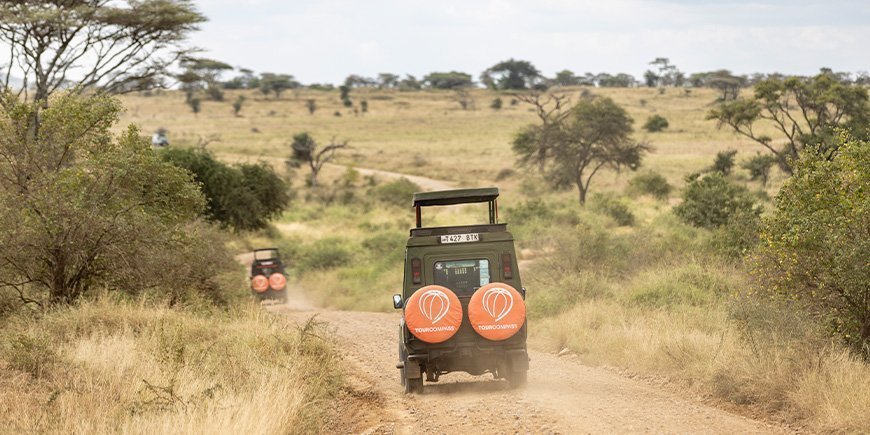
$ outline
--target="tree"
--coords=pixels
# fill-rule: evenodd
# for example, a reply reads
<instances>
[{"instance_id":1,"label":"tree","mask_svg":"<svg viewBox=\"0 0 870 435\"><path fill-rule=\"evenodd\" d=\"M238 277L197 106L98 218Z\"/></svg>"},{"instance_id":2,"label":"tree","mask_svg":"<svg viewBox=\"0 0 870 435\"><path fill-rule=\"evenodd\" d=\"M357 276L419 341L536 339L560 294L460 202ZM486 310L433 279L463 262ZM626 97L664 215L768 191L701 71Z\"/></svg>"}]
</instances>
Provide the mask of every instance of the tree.
<instances>
[{"instance_id":1,"label":"tree","mask_svg":"<svg viewBox=\"0 0 870 435\"><path fill-rule=\"evenodd\" d=\"M614 75L603 73L597 77L597 85L601 87L631 87L636 84L636 80L631 74L621 73Z\"/></svg>"},{"instance_id":2,"label":"tree","mask_svg":"<svg viewBox=\"0 0 870 435\"><path fill-rule=\"evenodd\" d=\"M0 290L13 289L23 302L71 303L94 287L131 293L156 286L170 285L202 289L212 284L213 275L207 279L198 273L186 275L182 270L187 263L174 256L205 256L193 246L198 243L195 219L204 204L203 198L187 173L160 160L133 125L116 136L111 133L122 108L117 101L104 96L81 97L72 92L53 98L49 108L42 107L42 101L24 102L11 93L0 93L0 251ZM40 134L33 136L31 124L37 112L41 118ZM204 268L205 273L216 274L214 268Z\"/></svg>"},{"instance_id":3,"label":"tree","mask_svg":"<svg viewBox=\"0 0 870 435\"><path fill-rule=\"evenodd\" d=\"M682 85L685 78L683 73L678 70L675 66L671 64L669 58L657 58L649 64L658 67L658 74L652 73L651 76L647 77L647 85L651 87L650 83L650 79L655 78L655 86L672 86L676 87ZM647 73L651 73L651 71L647 71Z\"/></svg>"},{"instance_id":4,"label":"tree","mask_svg":"<svg viewBox=\"0 0 870 435\"><path fill-rule=\"evenodd\" d=\"M837 145L835 130L840 127L849 130L858 138L866 138L870 133L870 101L867 88L843 83L830 74L821 73L811 78L790 77L785 79L770 78L755 84L753 98L724 102L709 112L706 119L716 120L719 127L728 126L737 133L753 140L768 149L776 158L781 169L790 175L793 171L793 161L798 160L806 148L825 155L835 151ZM772 137L756 132L755 127L760 121L770 124L785 137L785 145L778 149Z\"/></svg>"},{"instance_id":5,"label":"tree","mask_svg":"<svg viewBox=\"0 0 870 435\"><path fill-rule=\"evenodd\" d=\"M340 95L340 99L345 107L352 107L353 105L352 101L349 96L351 89L347 84L339 86Z\"/></svg>"},{"instance_id":6,"label":"tree","mask_svg":"<svg viewBox=\"0 0 870 435\"><path fill-rule=\"evenodd\" d=\"M317 108L316 100L314 99L307 99L306 102L306 107L309 112L310 116L314 114Z\"/></svg>"},{"instance_id":7,"label":"tree","mask_svg":"<svg viewBox=\"0 0 870 435\"><path fill-rule=\"evenodd\" d=\"M747 170L750 174L750 179L753 181L761 181L762 187L766 187L767 183L768 183L770 171L772 167L776 162L776 158L768 154L763 155L758 153L757 155L742 163L741 167Z\"/></svg>"},{"instance_id":8,"label":"tree","mask_svg":"<svg viewBox=\"0 0 870 435\"><path fill-rule=\"evenodd\" d=\"M540 125L528 125L516 136L513 142L514 152L518 154L520 166L536 165L540 174L544 173L548 160L551 156L550 148L561 123L568 113L565 109L569 102L568 95L562 94L545 94L538 92L533 92L528 94L519 95L516 99L533 106L537 117L540 121Z\"/></svg>"},{"instance_id":9,"label":"tree","mask_svg":"<svg viewBox=\"0 0 870 435\"><path fill-rule=\"evenodd\" d=\"M556 73L554 80L556 86L574 86L580 84L580 79L571 71L566 69Z\"/></svg>"},{"instance_id":10,"label":"tree","mask_svg":"<svg viewBox=\"0 0 870 435\"><path fill-rule=\"evenodd\" d=\"M423 82L427 87L435 89L454 89L473 86L473 82L470 75L462 72L450 71L452 72L434 72L427 75L423 78Z\"/></svg>"},{"instance_id":11,"label":"tree","mask_svg":"<svg viewBox=\"0 0 870 435\"><path fill-rule=\"evenodd\" d=\"M181 60L181 65L186 71L177 77L187 92L188 100L192 93L188 88L199 89L204 89L209 98L214 101L223 101L223 96L222 85L219 80L221 74L225 71L234 69L230 65L216 60L205 58L187 58Z\"/></svg>"},{"instance_id":12,"label":"tree","mask_svg":"<svg viewBox=\"0 0 870 435\"><path fill-rule=\"evenodd\" d=\"M421 89L422 85L416 78L415 76L409 74L399 82L398 87L400 90L404 91L417 90Z\"/></svg>"},{"instance_id":13,"label":"tree","mask_svg":"<svg viewBox=\"0 0 870 435\"><path fill-rule=\"evenodd\" d=\"M378 76L378 88L383 89L396 88L399 84L399 76L394 74L388 73L380 73Z\"/></svg>"},{"instance_id":14,"label":"tree","mask_svg":"<svg viewBox=\"0 0 870 435\"><path fill-rule=\"evenodd\" d=\"M585 203L591 181L601 168L609 167L618 171L624 168L635 170L640 166L643 155L651 149L648 145L633 141L630 137L632 130L632 120L624 109L608 98L583 98L563 116L550 116L554 121L547 127L546 168L545 177L557 187L575 186L578 191L578 198L581 205ZM529 126L522 130L516 137L513 144L514 151L518 156L520 165L539 160L538 137L542 132L539 126Z\"/></svg>"},{"instance_id":15,"label":"tree","mask_svg":"<svg viewBox=\"0 0 870 435\"><path fill-rule=\"evenodd\" d=\"M531 62L511 58L505 61L500 62L484 71L481 75L481 81L487 84L487 86L495 89L510 90L520 90L533 88L540 82L543 77Z\"/></svg>"},{"instance_id":16,"label":"tree","mask_svg":"<svg viewBox=\"0 0 870 435\"><path fill-rule=\"evenodd\" d=\"M337 151L348 147L348 141L336 142L334 137L328 145L319 150L316 141L306 132L295 134L291 145L292 152L289 163L294 166L298 166L302 164L307 164L311 170L310 183L311 187L317 187L317 177L323 166L330 161L336 156Z\"/></svg>"},{"instance_id":17,"label":"tree","mask_svg":"<svg viewBox=\"0 0 870 435\"><path fill-rule=\"evenodd\" d=\"M462 110L475 110L476 106L476 102L473 96L467 88L459 88L454 91L454 99L460 106Z\"/></svg>"},{"instance_id":18,"label":"tree","mask_svg":"<svg viewBox=\"0 0 870 435\"><path fill-rule=\"evenodd\" d=\"M737 154L737 150L726 150L718 152L710 169L710 171L722 174L724 176L729 176L734 166L734 158Z\"/></svg>"},{"instance_id":19,"label":"tree","mask_svg":"<svg viewBox=\"0 0 870 435\"><path fill-rule=\"evenodd\" d=\"M203 149L187 149L171 148L163 151L159 154L163 160L190 173L199 185L206 200L206 206L203 211L203 217L235 232L265 228L270 219L279 216L286 208L291 196L287 184L266 164L244 164L233 167L219 161L209 152Z\"/></svg>"},{"instance_id":20,"label":"tree","mask_svg":"<svg viewBox=\"0 0 870 435\"><path fill-rule=\"evenodd\" d=\"M299 87L300 83L296 81L292 75L267 73L262 73L260 80L260 90L265 95L270 93L274 93L276 98L280 98L281 94L288 89L294 89Z\"/></svg>"},{"instance_id":21,"label":"tree","mask_svg":"<svg viewBox=\"0 0 870 435\"><path fill-rule=\"evenodd\" d=\"M656 114L651 116L650 116L644 124L642 128L649 132L660 132L664 130L669 127L669 123L666 118L660 115Z\"/></svg>"},{"instance_id":22,"label":"tree","mask_svg":"<svg viewBox=\"0 0 870 435\"><path fill-rule=\"evenodd\" d=\"M128 92L158 85L173 63L191 53L191 49L184 46L187 36L206 20L188 0L132 0L113 2L105 0L42 1L18 1L0 0L0 44L8 50L10 62L5 66L4 87L8 88L12 76L24 79L18 95L48 104L48 97L59 89L68 88L77 93L94 92Z\"/></svg>"},{"instance_id":23,"label":"tree","mask_svg":"<svg viewBox=\"0 0 870 435\"><path fill-rule=\"evenodd\" d=\"M753 259L755 275L763 288L802 306L831 327L832 331L866 359L870 359L870 269L870 194L870 143L850 137L844 133L837 137L838 144L827 157L805 149L794 163L794 172L781 189L776 198L776 208L763 224L761 247Z\"/></svg>"}]
</instances>

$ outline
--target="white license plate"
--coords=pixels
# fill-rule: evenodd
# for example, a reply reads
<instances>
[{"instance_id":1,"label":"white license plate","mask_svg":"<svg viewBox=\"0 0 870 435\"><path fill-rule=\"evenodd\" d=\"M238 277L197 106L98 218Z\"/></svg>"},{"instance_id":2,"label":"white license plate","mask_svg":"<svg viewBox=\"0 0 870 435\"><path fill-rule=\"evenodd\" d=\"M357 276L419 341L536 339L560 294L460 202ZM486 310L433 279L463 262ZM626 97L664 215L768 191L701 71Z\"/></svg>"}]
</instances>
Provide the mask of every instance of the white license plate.
<instances>
[{"instance_id":1,"label":"white license plate","mask_svg":"<svg viewBox=\"0 0 870 435\"><path fill-rule=\"evenodd\" d=\"M442 244L456 243L479 242L479 233L467 233L469 234L464 234L444 235L440 236L440 240Z\"/></svg>"}]
</instances>

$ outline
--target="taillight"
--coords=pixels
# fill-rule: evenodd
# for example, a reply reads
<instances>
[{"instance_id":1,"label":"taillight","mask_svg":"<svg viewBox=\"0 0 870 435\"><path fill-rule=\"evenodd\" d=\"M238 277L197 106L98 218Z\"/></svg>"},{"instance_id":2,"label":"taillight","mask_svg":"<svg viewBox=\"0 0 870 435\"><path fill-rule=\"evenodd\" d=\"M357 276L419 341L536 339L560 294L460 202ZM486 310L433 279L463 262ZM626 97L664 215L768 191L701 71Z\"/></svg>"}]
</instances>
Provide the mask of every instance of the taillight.
<instances>
[{"instance_id":1,"label":"taillight","mask_svg":"<svg viewBox=\"0 0 870 435\"><path fill-rule=\"evenodd\" d=\"M411 266L412 284L420 284L422 281L422 273L421 260L416 258L411 260Z\"/></svg>"},{"instance_id":2,"label":"taillight","mask_svg":"<svg viewBox=\"0 0 870 435\"><path fill-rule=\"evenodd\" d=\"M512 257L510 253L505 253L501 255L502 270L504 279L512 279L513 272L512 269Z\"/></svg>"}]
</instances>

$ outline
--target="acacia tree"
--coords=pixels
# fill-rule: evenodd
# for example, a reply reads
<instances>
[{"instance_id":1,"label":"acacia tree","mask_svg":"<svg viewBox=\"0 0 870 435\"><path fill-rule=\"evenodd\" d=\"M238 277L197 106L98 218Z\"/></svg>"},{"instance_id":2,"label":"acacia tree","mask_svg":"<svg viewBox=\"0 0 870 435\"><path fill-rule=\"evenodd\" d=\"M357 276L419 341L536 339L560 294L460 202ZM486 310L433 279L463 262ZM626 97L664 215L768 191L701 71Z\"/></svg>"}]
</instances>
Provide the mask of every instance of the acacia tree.
<instances>
[{"instance_id":1,"label":"acacia tree","mask_svg":"<svg viewBox=\"0 0 870 435\"><path fill-rule=\"evenodd\" d=\"M274 92L276 99L281 97L280 96L285 90L298 88L301 84L296 81L292 75L284 74L262 73L259 81L260 91L265 95L267 95Z\"/></svg>"},{"instance_id":2,"label":"acacia tree","mask_svg":"<svg viewBox=\"0 0 870 435\"><path fill-rule=\"evenodd\" d=\"M291 145L292 153L288 163L293 166L297 167L302 164L307 164L311 170L310 181L310 187L317 187L317 177L323 166L330 161L336 156L337 151L348 147L348 141L338 142L333 138L328 145L318 150L318 143L306 132L294 135Z\"/></svg>"},{"instance_id":3,"label":"acacia tree","mask_svg":"<svg viewBox=\"0 0 870 435\"><path fill-rule=\"evenodd\" d=\"M480 77L482 83L491 88L505 90L509 89L514 90L530 89L538 85L543 77L538 69L530 61L517 60L511 58L494 65L483 72Z\"/></svg>"},{"instance_id":4,"label":"acacia tree","mask_svg":"<svg viewBox=\"0 0 870 435\"><path fill-rule=\"evenodd\" d=\"M523 129L514 140L514 148L519 157L519 164L524 165L537 165L539 173L543 174L547 161L550 156L549 152L551 141L558 129L556 128L569 113L564 110L570 100L567 94L546 94L538 92L519 95L517 99L533 106L536 114L540 121L540 125L530 125Z\"/></svg>"},{"instance_id":5,"label":"acacia tree","mask_svg":"<svg viewBox=\"0 0 870 435\"><path fill-rule=\"evenodd\" d=\"M603 168L610 168L618 171L624 168L635 170L640 166L643 155L651 149L647 144L634 141L630 138L633 121L624 109L608 98L588 98L581 100L567 112L566 116L556 118L546 130L548 137L545 155L545 176L555 187L564 187L575 186L578 191L578 198L581 205L585 204L592 178ZM519 159L520 164L540 159L538 136L542 132L538 126L529 126L520 132L514 140L513 148Z\"/></svg>"},{"instance_id":6,"label":"acacia tree","mask_svg":"<svg viewBox=\"0 0 870 435\"><path fill-rule=\"evenodd\" d=\"M49 95L63 87L73 88L75 92L125 92L156 86L167 73L168 67L191 52L184 44L189 33L197 29L197 24L206 21L189 0L137 0L115 1L108 0L24 1L0 0L0 45L7 48L10 60L5 69L3 86L8 88L12 76L23 80L18 97L40 101L46 106Z\"/></svg>"},{"instance_id":7,"label":"acacia tree","mask_svg":"<svg viewBox=\"0 0 870 435\"><path fill-rule=\"evenodd\" d=\"M851 130L859 138L866 137L870 131L870 99L866 88L849 84L838 80L831 74L823 72L809 79L794 77L783 79L776 77L763 80L754 85L754 97L726 102L711 110L706 119L717 120L718 127L727 126L736 132L757 142L774 154L781 169L790 175L793 171L793 162L799 159L803 149L812 149L822 154L829 154L837 148L836 128ZM773 138L756 131L756 126L762 122L770 123L784 138L784 144L778 147Z\"/></svg>"}]
</instances>

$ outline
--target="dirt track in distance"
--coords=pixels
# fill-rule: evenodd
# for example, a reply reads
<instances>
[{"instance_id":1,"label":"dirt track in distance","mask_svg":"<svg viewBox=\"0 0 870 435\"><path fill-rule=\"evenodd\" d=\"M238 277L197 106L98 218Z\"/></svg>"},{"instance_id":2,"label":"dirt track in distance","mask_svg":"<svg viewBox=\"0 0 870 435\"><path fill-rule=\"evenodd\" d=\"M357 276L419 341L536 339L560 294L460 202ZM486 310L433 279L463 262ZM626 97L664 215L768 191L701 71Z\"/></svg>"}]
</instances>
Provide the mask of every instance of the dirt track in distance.
<instances>
[{"instance_id":1,"label":"dirt track in distance","mask_svg":"<svg viewBox=\"0 0 870 435\"><path fill-rule=\"evenodd\" d=\"M532 350L528 386L520 390L508 389L506 383L487 375L475 377L460 373L444 375L438 383L426 383L424 395L408 396L402 392L397 368L397 330L400 318L398 313L351 312L316 309L297 298L286 305L272 305L267 309L285 315L294 321L303 322L315 314L319 320L328 322L343 352L352 387L370 410L343 422L333 430L370 433L511 433L782 433L783 428L733 414L621 376L603 369L588 367L571 360Z\"/></svg>"}]
</instances>

